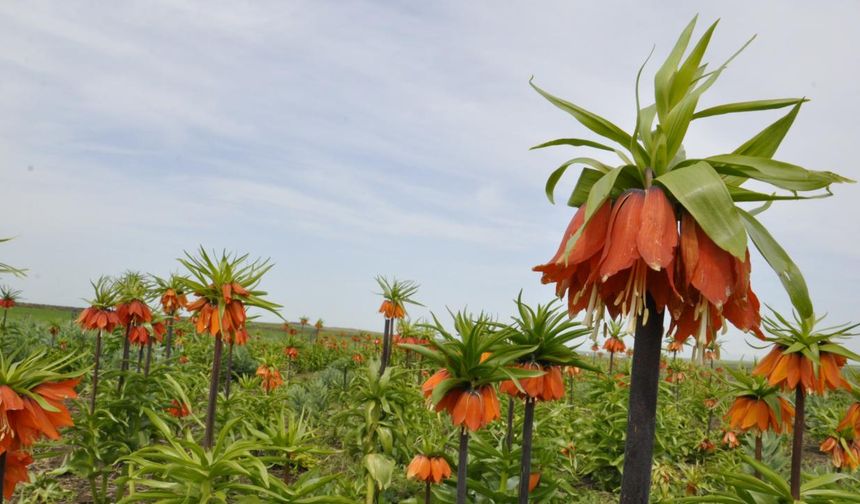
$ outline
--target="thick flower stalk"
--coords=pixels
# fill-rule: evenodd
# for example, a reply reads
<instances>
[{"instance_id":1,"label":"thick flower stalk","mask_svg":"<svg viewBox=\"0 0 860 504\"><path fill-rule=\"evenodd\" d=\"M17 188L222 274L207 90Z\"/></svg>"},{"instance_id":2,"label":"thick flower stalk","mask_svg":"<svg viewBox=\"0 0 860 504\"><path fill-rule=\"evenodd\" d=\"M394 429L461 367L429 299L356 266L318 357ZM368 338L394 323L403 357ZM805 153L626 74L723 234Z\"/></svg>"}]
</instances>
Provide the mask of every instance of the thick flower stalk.
<instances>
[{"instance_id":1,"label":"thick flower stalk","mask_svg":"<svg viewBox=\"0 0 860 504\"><path fill-rule=\"evenodd\" d=\"M376 280L382 292L383 300L378 311L384 316L384 328L379 372L381 376L389 364L391 357L393 345L392 341L396 322L405 318L407 314L405 304L422 305L411 298L418 292L419 285L412 281L402 281L395 279L389 281L386 277L378 276Z\"/></svg>"},{"instance_id":2,"label":"thick flower stalk","mask_svg":"<svg viewBox=\"0 0 860 504\"><path fill-rule=\"evenodd\" d=\"M785 432L792 433L795 414L795 409L786 399L781 396L779 387L771 385L763 378L759 376L750 376L743 372L729 368L728 372L736 379L728 384L735 398L724 417L729 423L730 432L752 432L755 436L755 459L761 462L763 446L762 437L763 433L769 431L779 434Z\"/></svg>"},{"instance_id":3,"label":"thick flower stalk","mask_svg":"<svg viewBox=\"0 0 860 504\"><path fill-rule=\"evenodd\" d=\"M17 302L20 297L21 291L12 288L6 285L0 286L0 305L3 309L3 313L2 322L0 322L0 328L5 334L8 310L16 306Z\"/></svg>"},{"instance_id":4,"label":"thick flower stalk","mask_svg":"<svg viewBox=\"0 0 860 504\"><path fill-rule=\"evenodd\" d=\"M152 313L145 300L150 297L151 293L149 285L140 273L128 271L114 283L118 292L117 300L116 313L121 325L125 330L123 341L123 350L121 364L121 371L116 390L121 391L125 382L125 373L129 370L130 364L131 332L139 326L152 322Z\"/></svg>"},{"instance_id":5,"label":"thick flower stalk","mask_svg":"<svg viewBox=\"0 0 860 504\"><path fill-rule=\"evenodd\" d=\"M201 246L196 257L188 253L180 261L188 270L190 277L182 281L186 290L195 294L198 298L187 306L198 333L211 335L215 341L207 411L206 425L203 444L204 448L211 448L214 440L215 419L223 345L226 339L232 349L232 343L243 344L247 341L246 320L246 307L255 307L264 309L280 316L277 312L278 305L263 299L266 293L257 289L261 279L272 267L268 260L247 261L248 255L236 255L223 252L219 256L211 255Z\"/></svg>"},{"instance_id":6,"label":"thick flower stalk","mask_svg":"<svg viewBox=\"0 0 860 504\"><path fill-rule=\"evenodd\" d=\"M121 325L121 320L113 308L117 301L118 292L112 281L104 276L94 282L90 281L94 291L94 297L89 302L89 306L82 311L76 319L76 323L85 331L95 331L96 335L90 403L90 414L95 411L96 400L100 376L99 374L103 340L103 333L111 334L115 328Z\"/></svg>"},{"instance_id":7,"label":"thick flower stalk","mask_svg":"<svg viewBox=\"0 0 860 504\"><path fill-rule=\"evenodd\" d=\"M452 473L451 469L445 457L436 455L429 455L419 454L414 457L407 468L407 479L413 479L425 483L425 493L424 504L430 504L431 500L431 484L439 484L450 477Z\"/></svg>"},{"instance_id":8,"label":"thick flower stalk","mask_svg":"<svg viewBox=\"0 0 860 504\"><path fill-rule=\"evenodd\" d=\"M646 503L649 499L659 353L664 314L669 314L671 335L680 342L692 337L701 349L729 324L762 338L759 301L750 284L749 240L761 253L779 277L801 318L812 316L812 306L801 272L755 216L775 201L830 195L831 184L851 181L831 172L810 170L772 159L806 99L794 98L731 103L697 110L700 98L714 84L737 53L721 65L708 67L703 59L717 24L712 24L689 50L695 19L685 29L654 77L654 102L641 104L638 87L644 64L636 79L636 127L629 133L602 117L532 85L549 102L601 137L601 141L568 137L544 143L534 148L557 146L594 149L617 154L622 164L613 166L592 157L576 157L560 165L548 178L545 191L551 201L560 178L572 166L584 166L567 204L578 207L554 256L546 263L533 268L542 274L542 283L553 283L558 297L567 297L570 315L585 311L585 322L596 325L606 315L627 320L629 329L636 328L622 497L622 502ZM689 159L683 146L691 122L708 117L790 107L790 112L729 153ZM779 192L758 192L743 186L750 180L769 185ZM750 202L765 202L765 206L750 211L737 205Z\"/></svg>"},{"instance_id":9,"label":"thick flower stalk","mask_svg":"<svg viewBox=\"0 0 860 504\"><path fill-rule=\"evenodd\" d=\"M457 336L447 331L434 315L434 325L420 325L425 328L434 331L438 337L430 338L427 345L402 344L403 348L419 354L440 368L422 385L422 392L429 403L438 412L444 412L448 414L453 424L459 427L459 451L456 504L465 504L466 497L467 465L469 434L481 429L500 417L500 407L494 384L512 377L516 379L535 376L540 374L517 368L504 369L515 360L532 349L518 345L501 345L507 336L500 325L490 321L484 316L473 318L464 313L454 315L454 326Z\"/></svg>"},{"instance_id":10,"label":"thick flower stalk","mask_svg":"<svg viewBox=\"0 0 860 504\"><path fill-rule=\"evenodd\" d=\"M516 359L515 368L530 373L516 380L505 380L500 386L500 391L514 397L523 399L525 403L522 437L522 451L518 500L522 504L527 503L531 489L529 483L534 473L531 467L532 443L535 409L537 401L556 401L564 398L565 392L562 368L567 367L594 369L581 361L570 343L591 333L586 327L568 319L566 311L561 309L553 302L533 308L523 302L520 295L516 300L517 313L511 325L505 328L511 343L519 347L530 348L529 352ZM509 407L509 421L513 411Z\"/></svg>"},{"instance_id":11,"label":"thick flower stalk","mask_svg":"<svg viewBox=\"0 0 860 504\"><path fill-rule=\"evenodd\" d=\"M173 347L174 322L178 320L180 311L186 308L188 304L187 295L185 291L184 280L178 275L174 274L166 279L155 277L156 289L156 294L159 298L162 310L166 318L166 333L165 358L170 359Z\"/></svg>"},{"instance_id":12,"label":"thick flower stalk","mask_svg":"<svg viewBox=\"0 0 860 504\"><path fill-rule=\"evenodd\" d=\"M796 410L792 451L791 480L791 491L795 499L799 499L806 398L808 394L824 394L830 390L842 389L851 390L851 386L842 376L842 370L848 359L860 361L860 356L836 342L840 339L856 335L854 331L860 324L844 324L826 328L815 327L824 319L813 316L802 318L795 314L793 323L775 311L773 317L764 319L764 325L770 336L765 339L774 346L770 352L753 371L753 375L766 378L769 385L795 394L794 406Z\"/></svg>"}]
</instances>

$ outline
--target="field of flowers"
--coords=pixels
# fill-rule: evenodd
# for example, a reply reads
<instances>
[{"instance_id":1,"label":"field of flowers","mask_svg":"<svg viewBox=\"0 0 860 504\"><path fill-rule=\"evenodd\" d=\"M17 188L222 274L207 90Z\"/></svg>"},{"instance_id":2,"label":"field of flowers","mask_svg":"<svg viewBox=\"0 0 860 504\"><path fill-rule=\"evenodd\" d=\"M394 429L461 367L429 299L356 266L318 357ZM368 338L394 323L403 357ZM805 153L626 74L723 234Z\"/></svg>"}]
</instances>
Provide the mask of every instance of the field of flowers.
<instances>
[{"instance_id":1,"label":"field of flowers","mask_svg":"<svg viewBox=\"0 0 860 504\"><path fill-rule=\"evenodd\" d=\"M860 357L843 345L860 324L826 321L815 308L800 270L756 216L777 202L831 196L831 186L852 180L772 159L806 99L757 100L700 108L697 102L731 62L709 67L702 61L716 22L693 43L694 19L654 75L654 99L640 106L637 86L636 125L632 133L531 83L539 94L600 138L560 138L537 146L603 150L619 156L617 167L589 157L574 157L551 172L545 188L549 200L568 169L582 168L567 204L577 209L549 261L533 268L552 300L530 300L512 291L509 317L431 307L432 320L412 320L410 310L421 302L420 283L382 275L367 282L379 292L380 333L327 329L322 319L287 322L265 289L273 261L230 251L185 250L169 276L131 271L92 280L85 309L61 311L19 306L20 291L5 285L0 289L0 477L3 498L17 502L342 503L713 502L750 504L860 502L860 392L850 362ZM682 145L690 122L715 116L778 109L789 111L732 152L688 160ZM753 248L777 274L794 308L790 315L763 308L749 280ZM723 362L719 350L730 325L767 354L755 362ZM27 271L0 263L3 279L25 276ZM283 323L254 323L258 314Z\"/></svg>"}]
</instances>

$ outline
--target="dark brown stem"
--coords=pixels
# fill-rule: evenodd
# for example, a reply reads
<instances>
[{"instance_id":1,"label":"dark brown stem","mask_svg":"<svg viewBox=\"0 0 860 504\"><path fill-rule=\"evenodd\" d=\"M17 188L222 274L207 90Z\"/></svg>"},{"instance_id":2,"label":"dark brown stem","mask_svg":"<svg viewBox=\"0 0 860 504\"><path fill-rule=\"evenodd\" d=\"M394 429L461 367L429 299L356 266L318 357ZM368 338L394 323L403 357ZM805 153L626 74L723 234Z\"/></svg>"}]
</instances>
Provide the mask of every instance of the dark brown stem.
<instances>
[{"instance_id":1,"label":"dark brown stem","mask_svg":"<svg viewBox=\"0 0 860 504\"><path fill-rule=\"evenodd\" d=\"M226 372L225 393L225 398L229 400L231 387L232 377L232 370L233 350L234 344L232 341L228 343L228 351Z\"/></svg>"},{"instance_id":2,"label":"dark brown stem","mask_svg":"<svg viewBox=\"0 0 860 504\"><path fill-rule=\"evenodd\" d=\"M129 322L126 327L125 335L123 343L123 351L121 365L121 373L118 380L117 392L121 391L123 387L125 379L125 374L129 368L130 347L129 336L131 328L131 323Z\"/></svg>"},{"instance_id":3,"label":"dark brown stem","mask_svg":"<svg viewBox=\"0 0 860 504\"><path fill-rule=\"evenodd\" d=\"M148 377L150 370L151 366L152 354L152 339L147 343L146 356L144 368L144 377Z\"/></svg>"},{"instance_id":4,"label":"dark brown stem","mask_svg":"<svg viewBox=\"0 0 860 504\"><path fill-rule=\"evenodd\" d=\"M610 352L609 371L608 371L610 375L612 374L614 366L614 356L615 352L613 351L614 352Z\"/></svg>"},{"instance_id":5,"label":"dark brown stem","mask_svg":"<svg viewBox=\"0 0 860 504\"><path fill-rule=\"evenodd\" d=\"M507 427L505 443L508 452L510 452L512 448L513 436L513 424L514 416L515 402L513 397L509 396L508 404L507 417Z\"/></svg>"},{"instance_id":6,"label":"dark brown stem","mask_svg":"<svg viewBox=\"0 0 860 504\"><path fill-rule=\"evenodd\" d=\"M653 299L649 293L646 298L646 308L647 317L637 317L634 339L634 352L631 372L627 432L620 503L625 504L645 504L649 502L659 376L660 353L663 330L663 311L658 312Z\"/></svg>"},{"instance_id":7,"label":"dark brown stem","mask_svg":"<svg viewBox=\"0 0 860 504\"><path fill-rule=\"evenodd\" d=\"M94 365L90 405L90 413L93 414L95 409L96 399L99 380L99 371L102 348L102 332L100 329L97 333L94 360Z\"/></svg>"},{"instance_id":8,"label":"dark brown stem","mask_svg":"<svg viewBox=\"0 0 860 504\"><path fill-rule=\"evenodd\" d=\"M527 397L525 404L525 409L523 426L522 449L518 504L527 504L529 493L529 483L531 471L531 462L532 442L534 418L534 413L536 402L535 398Z\"/></svg>"},{"instance_id":9,"label":"dark brown stem","mask_svg":"<svg viewBox=\"0 0 860 504\"><path fill-rule=\"evenodd\" d=\"M174 327L173 329L174 320L172 316L167 319L167 323L166 346L165 353L165 359L170 360L172 350L173 334Z\"/></svg>"},{"instance_id":10,"label":"dark brown stem","mask_svg":"<svg viewBox=\"0 0 860 504\"><path fill-rule=\"evenodd\" d=\"M144 345L140 344L139 348L137 364L137 372L140 373L142 368L143 359L144 351Z\"/></svg>"},{"instance_id":11,"label":"dark brown stem","mask_svg":"<svg viewBox=\"0 0 860 504\"><path fill-rule=\"evenodd\" d=\"M755 458L757 462L762 462L762 453L763 449L762 434L761 432L757 432L755 439ZM761 479L761 474L758 470L754 470L754 474L756 478Z\"/></svg>"},{"instance_id":12,"label":"dark brown stem","mask_svg":"<svg viewBox=\"0 0 860 504\"><path fill-rule=\"evenodd\" d=\"M390 338L391 329L392 323L391 319L386 318L385 320L380 363L379 372L380 377L384 372L388 365L389 361L389 347L391 343Z\"/></svg>"},{"instance_id":13,"label":"dark brown stem","mask_svg":"<svg viewBox=\"0 0 860 504\"><path fill-rule=\"evenodd\" d=\"M425 484L425 494L424 503L426 504L430 504L431 502L431 484L428 480Z\"/></svg>"},{"instance_id":14,"label":"dark brown stem","mask_svg":"<svg viewBox=\"0 0 860 504\"><path fill-rule=\"evenodd\" d=\"M457 493L456 504L466 504L467 484L467 468L468 452L469 434L466 428L462 427L461 426L459 444L459 456L457 472Z\"/></svg>"},{"instance_id":15,"label":"dark brown stem","mask_svg":"<svg viewBox=\"0 0 860 504\"><path fill-rule=\"evenodd\" d=\"M223 347L222 335L220 333L216 335L213 358L213 362L209 393L203 448L211 448L213 444L217 398L218 394L221 363Z\"/></svg>"},{"instance_id":16,"label":"dark brown stem","mask_svg":"<svg viewBox=\"0 0 860 504\"><path fill-rule=\"evenodd\" d=\"M793 439L791 463L791 489L792 497L796 500L800 500L801 469L805 408L805 392L802 386L796 386L795 403L794 435Z\"/></svg>"},{"instance_id":17,"label":"dark brown stem","mask_svg":"<svg viewBox=\"0 0 860 504\"><path fill-rule=\"evenodd\" d=\"M5 472L7 453L5 450L0 457L0 504L4 503L4 494L5 490L4 486L5 480Z\"/></svg>"}]
</instances>

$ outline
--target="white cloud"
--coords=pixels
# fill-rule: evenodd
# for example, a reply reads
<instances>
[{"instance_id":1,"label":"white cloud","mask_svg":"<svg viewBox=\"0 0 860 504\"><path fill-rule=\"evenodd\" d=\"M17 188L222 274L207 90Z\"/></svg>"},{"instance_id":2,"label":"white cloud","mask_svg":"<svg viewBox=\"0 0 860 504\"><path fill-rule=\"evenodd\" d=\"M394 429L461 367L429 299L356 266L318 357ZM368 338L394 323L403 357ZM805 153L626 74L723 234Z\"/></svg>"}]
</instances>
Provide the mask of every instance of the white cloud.
<instances>
[{"instance_id":1,"label":"white cloud","mask_svg":"<svg viewBox=\"0 0 860 504\"><path fill-rule=\"evenodd\" d=\"M860 101L854 88L858 72L856 19L860 9L855 3L697 2L686 8L654 2L506 4L496 2L412 4L381 2L178 2L166 1L90 5L35 2L0 4L0 72L0 198L10 207L2 227L21 236L7 254L48 280L27 279L20 285L42 301L72 302L86 293L88 277L129 268L173 269L178 251L204 243L273 256L279 262L273 294L287 301L287 312L318 313L333 325L374 326L373 273L408 273L425 285L423 291L433 306L468 302L472 308L504 313L521 285L530 295L551 294L528 268L552 255L571 210L548 206L543 196L543 183L550 170L572 155L570 150L527 152L534 143L563 136L591 136L586 130L536 95L526 84L531 74L543 88L587 107L629 129L633 122L635 71L656 42L650 73L697 9L703 22L722 16L711 59L716 62L758 31L760 37L729 69L705 99L710 103L780 96L810 96L779 156L789 161L860 177L850 157ZM764 216L767 223L806 272L817 304L839 321L857 318L853 285L858 279L858 186L846 186L830 200L777 204ZM765 112L756 118L703 121L692 128L686 149L692 154L731 149L779 115ZM756 260L755 280L763 298L785 309L786 297L763 261ZM331 302L329 285L339 284L341 302ZM738 338L731 340L729 354L746 351ZM558 200L572 185L572 178L561 180Z\"/></svg>"}]
</instances>

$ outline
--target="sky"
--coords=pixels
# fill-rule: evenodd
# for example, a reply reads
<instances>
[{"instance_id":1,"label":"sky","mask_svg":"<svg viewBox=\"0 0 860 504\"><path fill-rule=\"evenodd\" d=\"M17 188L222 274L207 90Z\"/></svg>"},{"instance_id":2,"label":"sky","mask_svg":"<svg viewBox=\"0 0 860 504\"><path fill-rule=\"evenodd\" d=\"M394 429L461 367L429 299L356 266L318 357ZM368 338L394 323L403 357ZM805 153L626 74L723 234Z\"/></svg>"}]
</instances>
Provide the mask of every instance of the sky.
<instances>
[{"instance_id":1,"label":"sky","mask_svg":"<svg viewBox=\"0 0 860 504\"><path fill-rule=\"evenodd\" d=\"M333 1L178 2L165 0L134 2L0 2L0 236L16 237L1 248L0 261L30 269L27 279L2 279L22 291L25 301L80 306L90 293L89 279L130 269L164 275L181 270L177 258L201 245L271 258L276 265L261 283L289 321L305 315L334 326L381 330L377 274L413 280L421 285L412 317L466 308L508 318L520 288L527 302L547 302L554 294L530 268L552 257L573 209L546 201L542 188L551 170L578 153L562 148L528 152L528 147L556 137L594 136L528 87L531 75L542 88L596 112L629 130L635 121L634 75L653 47L655 56L645 71L641 93L648 96L653 74L686 23L698 12L700 29L720 17L707 60L720 63L755 33L758 37L705 95L701 105L777 97L809 97L776 158L860 179L852 153L858 139L860 47L860 3L848 1L690 2L475 2ZM761 218L804 271L817 310L834 323L858 320L860 186L836 186L834 198L774 204ZM690 158L728 152L785 112L772 111L694 122L684 145ZM753 252L753 285L762 300L781 311L791 309L787 297L767 264ZM735 331L724 336L727 357L752 356L746 337ZM573 177L562 179L558 194L573 188ZM860 338L848 345L860 352Z\"/></svg>"}]
</instances>

